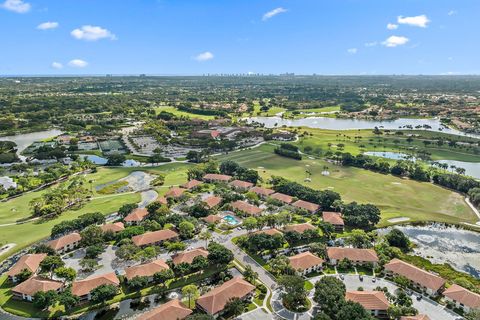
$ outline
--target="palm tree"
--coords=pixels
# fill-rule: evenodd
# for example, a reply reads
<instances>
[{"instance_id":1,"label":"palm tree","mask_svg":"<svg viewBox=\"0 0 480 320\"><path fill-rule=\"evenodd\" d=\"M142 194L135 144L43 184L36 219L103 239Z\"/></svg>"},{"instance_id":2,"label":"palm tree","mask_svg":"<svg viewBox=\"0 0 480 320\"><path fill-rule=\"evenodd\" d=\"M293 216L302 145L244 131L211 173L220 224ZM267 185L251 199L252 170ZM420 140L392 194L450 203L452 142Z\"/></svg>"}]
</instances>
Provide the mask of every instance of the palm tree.
<instances>
[{"instance_id":1,"label":"palm tree","mask_svg":"<svg viewBox=\"0 0 480 320\"><path fill-rule=\"evenodd\" d=\"M254 271L250 265L246 265L246 266L243 273L245 279L250 282L250 283L255 284L256 279L258 278L258 273Z\"/></svg>"},{"instance_id":2,"label":"palm tree","mask_svg":"<svg viewBox=\"0 0 480 320\"><path fill-rule=\"evenodd\" d=\"M212 237L212 233L207 230L202 232L199 235L199 239L201 240L205 240L206 242L206 247L208 247L208 242Z\"/></svg>"}]
</instances>

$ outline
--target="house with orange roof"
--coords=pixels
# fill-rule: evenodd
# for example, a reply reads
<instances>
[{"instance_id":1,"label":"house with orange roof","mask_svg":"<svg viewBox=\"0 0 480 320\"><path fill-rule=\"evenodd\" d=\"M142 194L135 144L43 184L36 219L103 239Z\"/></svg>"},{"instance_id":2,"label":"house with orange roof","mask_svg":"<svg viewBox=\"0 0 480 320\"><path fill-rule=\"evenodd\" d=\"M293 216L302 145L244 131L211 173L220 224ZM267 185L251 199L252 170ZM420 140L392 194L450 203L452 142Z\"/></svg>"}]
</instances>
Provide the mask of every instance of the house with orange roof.
<instances>
[{"instance_id":1,"label":"house with orange roof","mask_svg":"<svg viewBox=\"0 0 480 320\"><path fill-rule=\"evenodd\" d=\"M329 212L325 211L322 213L322 217L323 221L329 223L333 225L335 229L335 232L343 232L344 230L344 221L341 215L341 213L335 212Z\"/></svg>"},{"instance_id":2,"label":"house with orange roof","mask_svg":"<svg viewBox=\"0 0 480 320\"><path fill-rule=\"evenodd\" d=\"M199 186L203 184L204 183L200 181L195 179L191 179L193 180L190 180L186 183L181 186L183 188L189 190L194 190L198 188Z\"/></svg>"},{"instance_id":3,"label":"house with orange roof","mask_svg":"<svg viewBox=\"0 0 480 320\"><path fill-rule=\"evenodd\" d=\"M16 276L22 272L23 270L27 270L33 274L36 274L40 264L47 256L47 254L42 253L40 254L27 254L22 256L10 269L7 273L9 280L15 283L18 280Z\"/></svg>"},{"instance_id":4,"label":"house with orange roof","mask_svg":"<svg viewBox=\"0 0 480 320\"><path fill-rule=\"evenodd\" d=\"M101 228L103 232L110 232L117 233L122 231L125 229L124 226L123 222L114 222L116 223L112 223L101 225L100 228Z\"/></svg>"},{"instance_id":5,"label":"house with orange roof","mask_svg":"<svg viewBox=\"0 0 480 320\"><path fill-rule=\"evenodd\" d=\"M202 179L207 182L221 182L225 183L229 182L232 178L232 176L228 175L219 174L215 174L209 173L210 174L205 174Z\"/></svg>"},{"instance_id":6,"label":"house with orange roof","mask_svg":"<svg viewBox=\"0 0 480 320\"><path fill-rule=\"evenodd\" d=\"M312 230L316 231L317 229L317 228L309 223L302 223L300 224L288 225L284 227L284 231L287 232L296 232L301 234L308 230Z\"/></svg>"},{"instance_id":7,"label":"house with orange roof","mask_svg":"<svg viewBox=\"0 0 480 320\"><path fill-rule=\"evenodd\" d=\"M125 269L125 278L129 281L136 277L147 277L148 282L152 282L154 274L171 268L167 265L165 261L161 259L158 259L151 262L134 266L129 267Z\"/></svg>"},{"instance_id":8,"label":"house with orange roof","mask_svg":"<svg viewBox=\"0 0 480 320\"><path fill-rule=\"evenodd\" d=\"M178 265L184 263L191 264L197 256L202 256L206 258L208 257L208 252L205 248L201 247L193 249L184 251L177 254L172 257L172 261L174 265Z\"/></svg>"},{"instance_id":9,"label":"house with orange roof","mask_svg":"<svg viewBox=\"0 0 480 320\"><path fill-rule=\"evenodd\" d=\"M258 207L241 200L239 200L230 204L233 210L241 214L243 214L253 216L257 216L261 214L263 210L262 209Z\"/></svg>"},{"instance_id":10,"label":"house with orange roof","mask_svg":"<svg viewBox=\"0 0 480 320\"><path fill-rule=\"evenodd\" d=\"M12 291L13 298L21 300L32 301L34 296L37 292L46 292L51 290L59 292L63 289L63 283L59 281L56 281L38 276L34 276L19 284L10 290Z\"/></svg>"},{"instance_id":11,"label":"house with orange roof","mask_svg":"<svg viewBox=\"0 0 480 320\"><path fill-rule=\"evenodd\" d=\"M314 272L322 270L324 260L313 254L309 251L308 251L289 257L288 257L291 267L295 270L297 274L301 275L305 275Z\"/></svg>"},{"instance_id":12,"label":"house with orange roof","mask_svg":"<svg viewBox=\"0 0 480 320\"><path fill-rule=\"evenodd\" d=\"M222 219L223 218L218 215L214 214L211 214L206 217L200 218L204 221L209 224L215 224L221 221Z\"/></svg>"},{"instance_id":13,"label":"house with orange roof","mask_svg":"<svg viewBox=\"0 0 480 320\"><path fill-rule=\"evenodd\" d=\"M259 197L264 198L265 198L275 193L275 191L271 189L255 186L249 190L249 192L253 192L259 196Z\"/></svg>"},{"instance_id":14,"label":"house with orange roof","mask_svg":"<svg viewBox=\"0 0 480 320\"><path fill-rule=\"evenodd\" d=\"M253 296L256 287L240 277L234 277L234 278L211 290L197 299L196 304L197 308L202 311L215 317L221 315L228 301L233 298L238 298L242 300L249 300Z\"/></svg>"},{"instance_id":15,"label":"house with orange roof","mask_svg":"<svg viewBox=\"0 0 480 320\"><path fill-rule=\"evenodd\" d=\"M188 190L183 188L177 187L171 187L167 192L165 195L166 198L178 199Z\"/></svg>"},{"instance_id":16,"label":"house with orange roof","mask_svg":"<svg viewBox=\"0 0 480 320\"><path fill-rule=\"evenodd\" d=\"M443 289L446 281L440 277L436 275L410 264L398 259L392 259L389 263L385 264L384 271L387 275L392 276L402 276L408 279L411 285L416 288L426 293L431 296L437 296Z\"/></svg>"},{"instance_id":17,"label":"house with orange roof","mask_svg":"<svg viewBox=\"0 0 480 320\"><path fill-rule=\"evenodd\" d=\"M254 184L250 182L239 180L234 180L229 183L229 184L232 188L237 190L240 191L246 191L254 186Z\"/></svg>"},{"instance_id":18,"label":"house with orange roof","mask_svg":"<svg viewBox=\"0 0 480 320\"><path fill-rule=\"evenodd\" d=\"M344 259L349 260L352 264L357 265L362 265L371 263L374 267L378 264L379 260L376 252L372 249L347 248L343 247L328 247L327 250L327 254L330 264L335 265Z\"/></svg>"},{"instance_id":19,"label":"house with orange roof","mask_svg":"<svg viewBox=\"0 0 480 320\"><path fill-rule=\"evenodd\" d=\"M166 198L162 196L158 196L155 201L156 202L161 204L162 205L168 205L168 202Z\"/></svg>"},{"instance_id":20,"label":"house with orange roof","mask_svg":"<svg viewBox=\"0 0 480 320\"><path fill-rule=\"evenodd\" d=\"M302 200L298 200L292 204L294 207L302 210L305 210L312 214L317 212L320 208L321 207L317 204Z\"/></svg>"},{"instance_id":21,"label":"house with orange roof","mask_svg":"<svg viewBox=\"0 0 480 320\"><path fill-rule=\"evenodd\" d=\"M80 299L80 301L87 301L91 299L91 291L98 287L102 285L112 285L119 288L120 281L113 271L110 273L89 277L83 280L74 281L71 290L72 294L78 296Z\"/></svg>"},{"instance_id":22,"label":"house with orange roof","mask_svg":"<svg viewBox=\"0 0 480 320\"><path fill-rule=\"evenodd\" d=\"M448 288L443 292L443 297L444 295L446 301L455 305L456 308L462 309L465 313L469 313L471 311L476 310L480 310L480 295L467 289L455 284L454 284Z\"/></svg>"},{"instance_id":23,"label":"house with orange roof","mask_svg":"<svg viewBox=\"0 0 480 320\"><path fill-rule=\"evenodd\" d=\"M62 254L78 247L81 240L81 237L79 233L75 232L68 234L56 239L49 242L48 241L48 246L55 250L58 254Z\"/></svg>"},{"instance_id":24,"label":"house with orange roof","mask_svg":"<svg viewBox=\"0 0 480 320\"><path fill-rule=\"evenodd\" d=\"M387 311L390 305L383 291L347 291L345 295L345 300L359 303L365 309L370 312L372 316L382 319L388 319L388 315Z\"/></svg>"},{"instance_id":25,"label":"house with orange roof","mask_svg":"<svg viewBox=\"0 0 480 320\"><path fill-rule=\"evenodd\" d=\"M141 247L151 245L161 244L165 241L170 241L178 239L179 235L175 231L166 229L168 230L160 230L146 233L131 237L134 244Z\"/></svg>"},{"instance_id":26,"label":"house with orange roof","mask_svg":"<svg viewBox=\"0 0 480 320\"><path fill-rule=\"evenodd\" d=\"M124 218L124 221L127 226L137 225L145 219L149 214L148 210L145 208L136 208L129 214Z\"/></svg>"},{"instance_id":27,"label":"house with orange roof","mask_svg":"<svg viewBox=\"0 0 480 320\"><path fill-rule=\"evenodd\" d=\"M173 299L168 302L163 304L139 316L136 320L183 320L187 318L193 311L185 306L179 299Z\"/></svg>"},{"instance_id":28,"label":"house with orange roof","mask_svg":"<svg viewBox=\"0 0 480 320\"><path fill-rule=\"evenodd\" d=\"M202 204L203 202L207 207L208 209L212 209L216 207L222 202L222 198L217 196L210 196L202 200Z\"/></svg>"},{"instance_id":29,"label":"house with orange roof","mask_svg":"<svg viewBox=\"0 0 480 320\"><path fill-rule=\"evenodd\" d=\"M285 204L291 204L293 201L293 197L290 196L282 193L274 193L269 196L269 197L276 200L280 201Z\"/></svg>"},{"instance_id":30,"label":"house with orange roof","mask_svg":"<svg viewBox=\"0 0 480 320\"><path fill-rule=\"evenodd\" d=\"M257 231L250 234L250 235L259 234L266 234L271 236L278 235L283 235L283 233L277 229L275 228L269 228L271 229L266 229Z\"/></svg>"}]
</instances>

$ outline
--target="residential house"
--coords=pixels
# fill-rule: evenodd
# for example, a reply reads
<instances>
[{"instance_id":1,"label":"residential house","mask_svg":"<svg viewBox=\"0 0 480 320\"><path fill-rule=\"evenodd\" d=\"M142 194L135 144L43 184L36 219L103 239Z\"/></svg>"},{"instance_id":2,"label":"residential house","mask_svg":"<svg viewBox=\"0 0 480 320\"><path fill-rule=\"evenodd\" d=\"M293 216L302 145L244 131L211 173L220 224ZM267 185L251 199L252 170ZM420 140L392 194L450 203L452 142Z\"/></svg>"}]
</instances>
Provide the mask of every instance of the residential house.
<instances>
[{"instance_id":1,"label":"residential house","mask_svg":"<svg viewBox=\"0 0 480 320\"><path fill-rule=\"evenodd\" d=\"M167 199L170 198L175 199L179 199L184 193L184 192L188 190L183 188L177 187L173 187L169 189L165 195Z\"/></svg>"},{"instance_id":2,"label":"residential house","mask_svg":"<svg viewBox=\"0 0 480 320\"><path fill-rule=\"evenodd\" d=\"M208 209L212 209L216 207L222 202L222 198L217 196L210 196L202 200L202 203L204 203Z\"/></svg>"},{"instance_id":3,"label":"residential house","mask_svg":"<svg viewBox=\"0 0 480 320\"><path fill-rule=\"evenodd\" d=\"M207 182L221 182L225 183L229 182L232 178L232 176L220 174L205 174L202 179Z\"/></svg>"},{"instance_id":4,"label":"residential house","mask_svg":"<svg viewBox=\"0 0 480 320\"><path fill-rule=\"evenodd\" d=\"M203 220L208 224L215 224L221 221L222 219L223 218L218 215L210 214L212 215L210 215L206 217L200 218Z\"/></svg>"},{"instance_id":5,"label":"residential house","mask_svg":"<svg viewBox=\"0 0 480 320\"><path fill-rule=\"evenodd\" d=\"M435 296L439 294L443 289L445 284L445 280L438 276L428 272L415 266L398 259L393 259L384 266L385 274L392 276L402 276L408 279L411 285L416 288L426 293L431 296Z\"/></svg>"},{"instance_id":6,"label":"residential house","mask_svg":"<svg viewBox=\"0 0 480 320\"><path fill-rule=\"evenodd\" d=\"M377 318L384 319L388 319L387 311L390 305L383 291L347 291L345 297L346 300L358 303L364 307L368 311L370 311L371 315Z\"/></svg>"},{"instance_id":7,"label":"residential house","mask_svg":"<svg viewBox=\"0 0 480 320\"><path fill-rule=\"evenodd\" d=\"M229 183L229 184L231 187L239 191L246 191L254 186L254 184L250 182L239 180L234 180Z\"/></svg>"},{"instance_id":8,"label":"residential house","mask_svg":"<svg viewBox=\"0 0 480 320\"><path fill-rule=\"evenodd\" d=\"M335 232L343 232L344 230L344 221L340 213L334 212L329 212L323 211L322 216L323 221L329 223L333 225L335 229Z\"/></svg>"},{"instance_id":9,"label":"residential house","mask_svg":"<svg viewBox=\"0 0 480 320\"><path fill-rule=\"evenodd\" d=\"M270 198L275 199L282 202L283 203L288 205L292 203L293 201L293 197L290 196L282 193L274 193L270 195Z\"/></svg>"},{"instance_id":10,"label":"residential house","mask_svg":"<svg viewBox=\"0 0 480 320\"><path fill-rule=\"evenodd\" d=\"M115 234L124 230L124 226L123 222L114 222L116 223L112 223L101 225L100 228L101 228L103 232L111 232L115 233Z\"/></svg>"},{"instance_id":11,"label":"residential house","mask_svg":"<svg viewBox=\"0 0 480 320\"><path fill-rule=\"evenodd\" d=\"M300 209L305 210L312 214L317 212L320 208L321 207L317 204L302 200L298 200L292 204L294 207Z\"/></svg>"},{"instance_id":12,"label":"residential house","mask_svg":"<svg viewBox=\"0 0 480 320\"><path fill-rule=\"evenodd\" d=\"M467 313L473 310L477 310L480 311L480 295L467 289L455 284L452 285L443 292L444 299L449 302L454 304L456 308L462 309L466 313Z\"/></svg>"},{"instance_id":13,"label":"residential house","mask_svg":"<svg viewBox=\"0 0 480 320\"><path fill-rule=\"evenodd\" d=\"M178 239L179 235L175 231L169 230L159 230L157 231L149 232L139 235L132 237L133 243L138 246L144 246L161 244L165 241L170 241Z\"/></svg>"},{"instance_id":14,"label":"residential house","mask_svg":"<svg viewBox=\"0 0 480 320\"><path fill-rule=\"evenodd\" d=\"M166 198L162 196L158 196L155 201L156 202L161 204L162 205L168 205L168 202Z\"/></svg>"},{"instance_id":15,"label":"residential house","mask_svg":"<svg viewBox=\"0 0 480 320\"><path fill-rule=\"evenodd\" d=\"M148 210L145 208L136 208L129 214L124 218L124 221L127 226L137 225L141 223L149 214Z\"/></svg>"},{"instance_id":16,"label":"residential house","mask_svg":"<svg viewBox=\"0 0 480 320\"><path fill-rule=\"evenodd\" d=\"M179 299L173 299L168 302L163 304L139 316L136 320L183 320L189 316L193 311L185 306Z\"/></svg>"},{"instance_id":17,"label":"residential house","mask_svg":"<svg viewBox=\"0 0 480 320\"><path fill-rule=\"evenodd\" d=\"M274 190L266 188L255 186L248 191L251 192L252 192L258 195L259 197L264 199L275 192Z\"/></svg>"},{"instance_id":18,"label":"residential house","mask_svg":"<svg viewBox=\"0 0 480 320\"><path fill-rule=\"evenodd\" d=\"M289 257L291 267L300 275L304 275L308 274L312 272L319 271L321 270L324 262L324 260L313 254L309 251L307 251L302 253Z\"/></svg>"},{"instance_id":19,"label":"residential house","mask_svg":"<svg viewBox=\"0 0 480 320\"><path fill-rule=\"evenodd\" d=\"M119 288L120 281L114 272L105 274L99 275L89 277L83 280L74 281L72 285L71 291L73 295L79 296L81 302L85 301L89 301L91 298L91 291L98 287L102 285L112 285Z\"/></svg>"},{"instance_id":20,"label":"residential house","mask_svg":"<svg viewBox=\"0 0 480 320\"><path fill-rule=\"evenodd\" d=\"M360 265L371 264L375 267L377 265L379 260L376 252L372 249L344 248L346 247L331 247L327 249L327 254L330 264L335 265L344 259L349 260L352 264L356 265Z\"/></svg>"},{"instance_id":21,"label":"residential house","mask_svg":"<svg viewBox=\"0 0 480 320\"><path fill-rule=\"evenodd\" d=\"M22 256L12 267L7 273L9 280L15 283L18 280L16 276L22 272L23 270L27 270L33 274L36 274L41 262L47 257L47 254L27 254Z\"/></svg>"},{"instance_id":22,"label":"residential house","mask_svg":"<svg viewBox=\"0 0 480 320\"><path fill-rule=\"evenodd\" d=\"M288 225L284 227L284 231L287 232L296 232L301 234L308 230L312 230L316 231L317 229L317 228L309 223L302 223L300 224Z\"/></svg>"},{"instance_id":23,"label":"residential house","mask_svg":"<svg viewBox=\"0 0 480 320\"><path fill-rule=\"evenodd\" d=\"M208 252L205 248L201 247L193 249L184 251L177 254L172 257L172 261L174 265L178 265L184 263L191 264L196 257L201 256L205 257L206 259L208 256Z\"/></svg>"},{"instance_id":24,"label":"residential house","mask_svg":"<svg viewBox=\"0 0 480 320\"><path fill-rule=\"evenodd\" d=\"M154 274L171 268L162 259L158 259L151 262L130 267L125 269L125 278L129 281L136 277L148 277L148 282L152 282Z\"/></svg>"},{"instance_id":25,"label":"residential house","mask_svg":"<svg viewBox=\"0 0 480 320\"><path fill-rule=\"evenodd\" d=\"M283 233L277 229L275 228L269 228L271 229L260 230L252 233L249 235L260 234L266 234L271 236L278 235L283 235Z\"/></svg>"},{"instance_id":26,"label":"residential house","mask_svg":"<svg viewBox=\"0 0 480 320\"><path fill-rule=\"evenodd\" d=\"M74 249L78 247L81 240L81 237L79 233L75 232L68 234L56 239L49 242L48 241L48 246L55 250L58 254L62 254Z\"/></svg>"},{"instance_id":27,"label":"residential house","mask_svg":"<svg viewBox=\"0 0 480 320\"><path fill-rule=\"evenodd\" d=\"M38 292L46 292L51 290L59 292L63 289L63 283L59 281L56 281L38 276L34 276L20 283L11 290L13 298L21 300L32 301L34 296Z\"/></svg>"},{"instance_id":28,"label":"residential house","mask_svg":"<svg viewBox=\"0 0 480 320\"><path fill-rule=\"evenodd\" d=\"M186 183L181 186L183 188L189 190L194 190L198 188L199 186L203 184L204 183L195 179L191 179L193 180L190 180Z\"/></svg>"},{"instance_id":29,"label":"residential house","mask_svg":"<svg viewBox=\"0 0 480 320\"><path fill-rule=\"evenodd\" d=\"M260 208L256 206L250 204L244 201L239 200L230 204L233 210L242 214L253 216L257 216L261 214L263 210Z\"/></svg>"}]
</instances>

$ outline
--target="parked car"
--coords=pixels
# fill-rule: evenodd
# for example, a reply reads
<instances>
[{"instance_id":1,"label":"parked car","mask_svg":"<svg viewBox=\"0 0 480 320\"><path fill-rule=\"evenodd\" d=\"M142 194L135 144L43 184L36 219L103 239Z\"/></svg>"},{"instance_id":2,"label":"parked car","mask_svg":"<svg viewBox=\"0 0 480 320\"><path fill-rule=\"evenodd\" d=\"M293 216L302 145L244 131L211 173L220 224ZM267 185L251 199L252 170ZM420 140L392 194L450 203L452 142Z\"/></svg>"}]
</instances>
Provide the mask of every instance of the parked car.
<instances>
[{"instance_id":1,"label":"parked car","mask_svg":"<svg viewBox=\"0 0 480 320\"><path fill-rule=\"evenodd\" d=\"M339 274L341 275L339 276L341 280L344 280L344 275L343 274Z\"/></svg>"},{"instance_id":2,"label":"parked car","mask_svg":"<svg viewBox=\"0 0 480 320\"><path fill-rule=\"evenodd\" d=\"M376 278L372 278L372 282L375 283L376 282Z\"/></svg>"},{"instance_id":3,"label":"parked car","mask_svg":"<svg viewBox=\"0 0 480 320\"><path fill-rule=\"evenodd\" d=\"M359 275L359 280L362 281L363 281L363 276L361 275Z\"/></svg>"},{"instance_id":4,"label":"parked car","mask_svg":"<svg viewBox=\"0 0 480 320\"><path fill-rule=\"evenodd\" d=\"M422 299L422 295L419 295L416 297L417 301L423 300Z\"/></svg>"}]
</instances>

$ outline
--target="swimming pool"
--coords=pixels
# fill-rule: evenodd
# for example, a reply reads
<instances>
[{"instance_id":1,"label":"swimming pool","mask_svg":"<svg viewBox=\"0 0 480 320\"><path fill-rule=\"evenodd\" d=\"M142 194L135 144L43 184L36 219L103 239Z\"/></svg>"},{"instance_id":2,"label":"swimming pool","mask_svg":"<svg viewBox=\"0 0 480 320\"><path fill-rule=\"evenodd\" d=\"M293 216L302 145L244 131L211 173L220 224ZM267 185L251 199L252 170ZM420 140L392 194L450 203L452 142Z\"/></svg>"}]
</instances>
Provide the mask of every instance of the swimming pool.
<instances>
[{"instance_id":1,"label":"swimming pool","mask_svg":"<svg viewBox=\"0 0 480 320\"><path fill-rule=\"evenodd\" d=\"M223 221L224 219L228 224L232 225L236 225L240 223L236 218L230 215L227 215L223 217Z\"/></svg>"}]
</instances>

